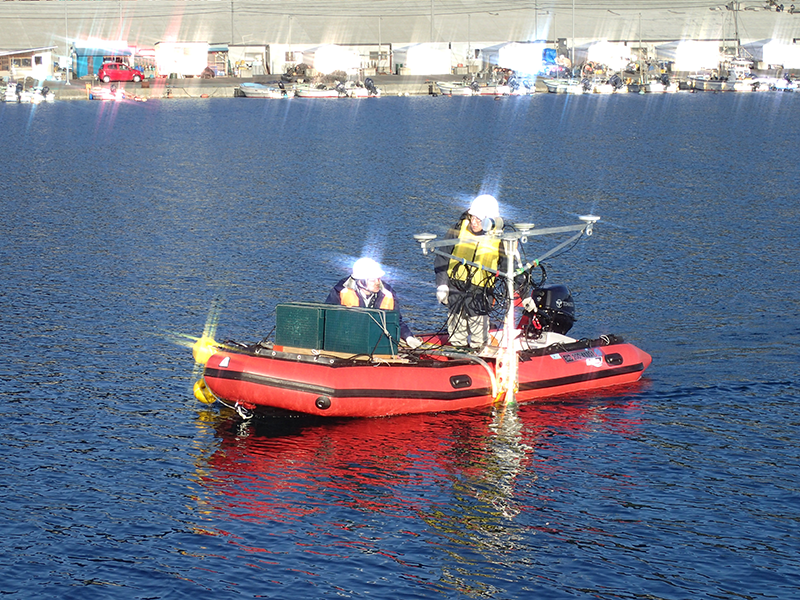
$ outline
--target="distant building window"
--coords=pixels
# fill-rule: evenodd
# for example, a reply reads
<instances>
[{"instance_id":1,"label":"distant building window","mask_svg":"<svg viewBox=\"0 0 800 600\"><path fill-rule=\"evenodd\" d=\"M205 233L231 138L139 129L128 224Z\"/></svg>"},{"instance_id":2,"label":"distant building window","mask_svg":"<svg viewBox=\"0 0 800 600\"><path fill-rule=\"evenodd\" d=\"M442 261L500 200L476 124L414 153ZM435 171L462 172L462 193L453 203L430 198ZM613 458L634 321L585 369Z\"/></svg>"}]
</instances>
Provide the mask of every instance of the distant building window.
<instances>
[{"instance_id":1,"label":"distant building window","mask_svg":"<svg viewBox=\"0 0 800 600\"><path fill-rule=\"evenodd\" d=\"M38 66L40 66L43 64L43 60L41 56L35 56L34 59L34 64Z\"/></svg>"},{"instance_id":2,"label":"distant building window","mask_svg":"<svg viewBox=\"0 0 800 600\"><path fill-rule=\"evenodd\" d=\"M31 58L15 58L11 60L13 66L19 68L31 68Z\"/></svg>"},{"instance_id":3,"label":"distant building window","mask_svg":"<svg viewBox=\"0 0 800 600\"><path fill-rule=\"evenodd\" d=\"M285 61L288 62L292 62L295 60L293 51L289 51L285 53Z\"/></svg>"}]
</instances>

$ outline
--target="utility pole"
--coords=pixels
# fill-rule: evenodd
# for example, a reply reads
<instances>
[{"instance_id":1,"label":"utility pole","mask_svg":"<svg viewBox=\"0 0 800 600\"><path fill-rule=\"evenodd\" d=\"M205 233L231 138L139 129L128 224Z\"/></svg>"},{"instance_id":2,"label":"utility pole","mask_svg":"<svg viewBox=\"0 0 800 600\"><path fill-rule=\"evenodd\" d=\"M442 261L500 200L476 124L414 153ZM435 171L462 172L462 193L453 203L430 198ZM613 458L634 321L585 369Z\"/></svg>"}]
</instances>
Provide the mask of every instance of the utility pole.
<instances>
[{"instance_id":1,"label":"utility pole","mask_svg":"<svg viewBox=\"0 0 800 600\"><path fill-rule=\"evenodd\" d=\"M431 4L430 27L430 42L433 43L434 39L434 0L431 0Z\"/></svg>"},{"instance_id":2,"label":"utility pole","mask_svg":"<svg viewBox=\"0 0 800 600\"><path fill-rule=\"evenodd\" d=\"M68 16L67 5L66 2L64 6L65 10L65 49L66 71L66 81L65 85L70 85L70 74L71 56L68 32Z\"/></svg>"}]
</instances>

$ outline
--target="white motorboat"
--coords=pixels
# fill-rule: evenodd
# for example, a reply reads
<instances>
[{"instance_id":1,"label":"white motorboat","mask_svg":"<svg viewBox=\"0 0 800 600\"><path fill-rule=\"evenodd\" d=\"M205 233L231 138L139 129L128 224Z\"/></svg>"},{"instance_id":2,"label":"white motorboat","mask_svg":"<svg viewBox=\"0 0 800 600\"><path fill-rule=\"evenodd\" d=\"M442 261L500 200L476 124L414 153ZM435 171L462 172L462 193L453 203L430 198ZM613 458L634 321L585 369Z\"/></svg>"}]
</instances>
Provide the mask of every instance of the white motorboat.
<instances>
[{"instance_id":1,"label":"white motorboat","mask_svg":"<svg viewBox=\"0 0 800 600\"><path fill-rule=\"evenodd\" d=\"M505 83L490 82L483 84L475 80L469 82L465 81L457 82L447 82L437 81L436 84L443 95L454 96L504 96L511 95L512 87Z\"/></svg>"},{"instance_id":2,"label":"white motorboat","mask_svg":"<svg viewBox=\"0 0 800 600\"><path fill-rule=\"evenodd\" d=\"M442 94L449 96L471 96L476 94L474 88L478 85L473 86L464 82L447 82L437 81L436 84Z\"/></svg>"},{"instance_id":3,"label":"white motorboat","mask_svg":"<svg viewBox=\"0 0 800 600\"><path fill-rule=\"evenodd\" d=\"M299 98L313 98L320 99L341 98L348 97L343 84L339 82L334 88L330 87L324 84L315 84L299 85L295 87L295 95Z\"/></svg>"},{"instance_id":4,"label":"white motorboat","mask_svg":"<svg viewBox=\"0 0 800 600\"><path fill-rule=\"evenodd\" d=\"M510 89L510 95L533 95L536 91L535 79L528 77L519 78L513 74L508 80L508 86Z\"/></svg>"},{"instance_id":5,"label":"white motorboat","mask_svg":"<svg viewBox=\"0 0 800 600\"><path fill-rule=\"evenodd\" d=\"M375 86L373 81L371 78L367 78L364 83L349 81L344 84L344 90L347 96L351 98L360 98L381 97L382 91Z\"/></svg>"},{"instance_id":6,"label":"white motorboat","mask_svg":"<svg viewBox=\"0 0 800 600\"><path fill-rule=\"evenodd\" d=\"M713 77L711 73L707 72L698 73L690 74L687 78L689 85L695 90L701 91L710 90L710 87L707 87L709 81L712 81Z\"/></svg>"},{"instance_id":7,"label":"white motorboat","mask_svg":"<svg viewBox=\"0 0 800 600\"><path fill-rule=\"evenodd\" d=\"M767 82L769 89L773 91L792 92L797 90L798 86L798 82L792 80L788 73L781 78L775 78Z\"/></svg>"},{"instance_id":8,"label":"white motorboat","mask_svg":"<svg viewBox=\"0 0 800 600\"><path fill-rule=\"evenodd\" d=\"M585 91L600 94L628 93L628 89L620 76L615 74L607 79L598 79L592 80L584 79L582 82Z\"/></svg>"},{"instance_id":9,"label":"white motorboat","mask_svg":"<svg viewBox=\"0 0 800 600\"><path fill-rule=\"evenodd\" d=\"M8 84L2 97L5 102L12 103L27 103L38 104L44 102L52 103L56 99L54 94L46 85L40 88L24 89L23 84Z\"/></svg>"},{"instance_id":10,"label":"white motorboat","mask_svg":"<svg viewBox=\"0 0 800 600\"><path fill-rule=\"evenodd\" d=\"M478 85L477 87L473 87L474 95L485 96L506 96L511 95L511 87L506 84L492 83L484 85Z\"/></svg>"},{"instance_id":11,"label":"white motorboat","mask_svg":"<svg viewBox=\"0 0 800 600\"><path fill-rule=\"evenodd\" d=\"M288 99L294 97L294 90L291 89L287 90L282 82L278 83L278 87L259 83L251 83L247 82L239 85L236 95L240 97L255 98L282 99Z\"/></svg>"},{"instance_id":12,"label":"white motorboat","mask_svg":"<svg viewBox=\"0 0 800 600\"><path fill-rule=\"evenodd\" d=\"M704 74L700 76L690 76L689 78L694 84L695 89L702 89L706 91L725 92L729 91L744 92L757 91L768 88L768 84L751 73L750 68L752 64L749 60L742 58L735 58L721 63L720 73Z\"/></svg>"},{"instance_id":13,"label":"white motorboat","mask_svg":"<svg viewBox=\"0 0 800 600\"><path fill-rule=\"evenodd\" d=\"M566 94L583 94L585 90L580 80L572 79L545 79L544 83L549 93Z\"/></svg>"},{"instance_id":14,"label":"white motorboat","mask_svg":"<svg viewBox=\"0 0 800 600\"><path fill-rule=\"evenodd\" d=\"M659 80L652 80L644 84L644 91L647 93L674 93L679 91L679 84L675 81L661 79Z\"/></svg>"}]
</instances>

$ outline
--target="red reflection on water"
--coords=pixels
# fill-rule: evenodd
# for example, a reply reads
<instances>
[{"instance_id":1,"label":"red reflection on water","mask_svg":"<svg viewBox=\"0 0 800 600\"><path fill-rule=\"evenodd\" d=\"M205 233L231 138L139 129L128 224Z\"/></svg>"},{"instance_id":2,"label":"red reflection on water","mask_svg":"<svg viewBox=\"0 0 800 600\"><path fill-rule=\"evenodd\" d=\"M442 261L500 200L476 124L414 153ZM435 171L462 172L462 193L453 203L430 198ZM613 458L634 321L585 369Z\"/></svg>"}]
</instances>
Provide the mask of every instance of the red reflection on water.
<instances>
[{"instance_id":1,"label":"red reflection on water","mask_svg":"<svg viewBox=\"0 0 800 600\"><path fill-rule=\"evenodd\" d=\"M637 383L599 395L595 393L567 401L539 402L494 411L401 416L388 418L326 421L302 419L274 419L245 424L229 413L205 413L205 426L211 425L218 447L197 467L201 483L211 494L206 499L234 519L298 525L314 513L325 512L328 526L352 529L359 526L336 518L337 507L382 513L413 520L435 512L434 508L464 494L493 505L505 517L514 515L504 512L509 500L514 500L514 480L525 471L532 479L557 467L533 456L567 436L582 436L596 428L618 435L628 435L636 431L641 419L639 406L632 399L643 384Z\"/></svg>"}]
</instances>

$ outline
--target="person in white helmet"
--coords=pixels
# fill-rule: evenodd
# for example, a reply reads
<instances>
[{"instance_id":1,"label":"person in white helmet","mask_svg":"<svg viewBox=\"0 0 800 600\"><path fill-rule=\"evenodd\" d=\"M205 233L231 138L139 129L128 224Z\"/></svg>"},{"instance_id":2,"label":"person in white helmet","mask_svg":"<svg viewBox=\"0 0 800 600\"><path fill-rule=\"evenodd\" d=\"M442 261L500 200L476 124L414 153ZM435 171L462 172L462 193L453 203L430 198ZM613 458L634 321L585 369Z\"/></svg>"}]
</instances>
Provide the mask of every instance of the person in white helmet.
<instances>
[{"instance_id":1,"label":"person in white helmet","mask_svg":"<svg viewBox=\"0 0 800 600\"><path fill-rule=\"evenodd\" d=\"M447 323L450 345L458 347L480 349L489 342L489 316L492 300L491 294L496 280L494 273L437 254L434 261L437 290L437 300L448 307L448 319ZM450 251L447 247L442 248L445 252L449 251L452 255L494 270L505 270L505 259L501 240L492 238L477 239L484 234L483 224L486 219L499 220L499 208L497 200L492 195L482 194L474 199L468 211L462 214L454 228L449 230L446 239L458 239Z\"/></svg>"},{"instance_id":2,"label":"person in white helmet","mask_svg":"<svg viewBox=\"0 0 800 600\"><path fill-rule=\"evenodd\" d=\"M412 349L420 346L423 342L413 335L410 328L404 321L399 311L397 297L392 287L382 280L385 273L381 266L371 258L363 257L355 261L350 275L337 282L330 292L326 300L326 304L336 304L353 307L375 308L385 310L398 310L400 329L400 337Z\"/></svg>"}]
</instances>

